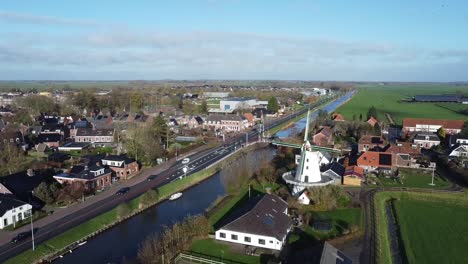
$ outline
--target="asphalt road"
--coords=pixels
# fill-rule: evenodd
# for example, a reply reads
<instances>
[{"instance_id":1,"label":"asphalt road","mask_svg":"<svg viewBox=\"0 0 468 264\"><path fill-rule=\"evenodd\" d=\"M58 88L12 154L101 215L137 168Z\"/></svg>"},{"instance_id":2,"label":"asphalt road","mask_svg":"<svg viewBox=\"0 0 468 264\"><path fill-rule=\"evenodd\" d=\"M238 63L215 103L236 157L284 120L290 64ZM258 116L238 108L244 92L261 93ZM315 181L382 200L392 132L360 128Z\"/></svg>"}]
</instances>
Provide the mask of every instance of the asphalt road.
<instances>
[{"instance_id":1,"label":"asphalt road","mask_svg":"<svg viewBox=\"0 0 468 264\"><path fill-rule=\"evenodd\" d=\"M226 140L226 142L220 146L198 153L189 156L190 162L187 164L182 164L182 159L166 170L160 173L151 181L143 181L132 186L126 194L120 196L116 195L110 196L102 200L98 203L92 204L66 216L54 222L44 226L34 232L36 246L58 235L95 217L108 211L122 203L127 202L139 196L148 190L162 186L181 177L187 176L203 169L227 156L235 151L245 145L246 141L250 142L258 140L258 131L254 128L252 131L241 134L234 138ZM7 244L0 246L0 263L23 252L31 247L31 239L29 238L15 244ZM266 123L263 129L268 130L274 127L288 122L296 117L305 113L308 109L306 107L301 110L290 115ZM310 106L311 109L321 104L321 101ZM182 170L185 165L188 169L186 173Z\"/></svg>"},{"instance_id":2,"label":"asphalt road","mask_svg":"<svg viewBox=\"0 0 468 264\"><path fill-rule=\"evenodd\" d=\"M240 136L226 141L225 144L209 150L189 156L190 160L189 164L183 164L179 161L168 169L159 174L152 181L144 181L135 185L131 186L130 191L123 195L115 195L104 199L97 204L93 204L64 217L59 220L42 227L34 233L36 246L37 245L56 236L97 216L108 211L122 203L130 201L150 189L156 188L185 176L183 169L184 165L188 167L186 176L201 170L234 152L237 149L245 145L247 138L246 134L241 134ZM6 244L0 247L0 263L30 248L32 243L30 237L16 244ZM269 123L264 126L266 130L286 122L306 112L307 108L300 111ZM248 142L258 140L258 132L255 130L248 132Z\"/></svg>"}]
</instances>

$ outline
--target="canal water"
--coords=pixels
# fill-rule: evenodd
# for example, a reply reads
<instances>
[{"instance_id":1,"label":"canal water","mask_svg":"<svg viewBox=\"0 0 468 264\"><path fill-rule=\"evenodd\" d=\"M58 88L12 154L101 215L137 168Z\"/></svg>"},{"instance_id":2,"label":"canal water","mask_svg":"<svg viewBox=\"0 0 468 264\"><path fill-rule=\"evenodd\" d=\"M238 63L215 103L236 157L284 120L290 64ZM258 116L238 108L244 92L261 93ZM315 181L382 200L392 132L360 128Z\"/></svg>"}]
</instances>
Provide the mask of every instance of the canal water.
<instances>
[{"instance_id":1,"label":"canal water","mask_svg":"<svg viewBox=\"0 0 468 264\"><path fill-rule=\"evenodd\" d=\"M304 117L295 123L295 125L288 128L280 131L275 134L280 138L285 138L295 134L296 133L300 132L305 128L307 121L307 117ZM342 104L347 100L351 98L353 94L353 92L349 92L344 95L344 96L337 100L331 103L330 103L320 109L326 110L329 114L330 113L334 111ZM316 118L318 113L317 111L316 111L312 113L311 118L312 120Z\"/></svg>"},{"instance_id":2,"label":"canal water","mask_svg":"<svg viewBox=\"0 0 468 264\"><path fill-rule=\"evenodd\" d=\"M64 255L62 259L58 259L53 263L121 263L125 260L132 260L136 258L139 245L148 236L156 232L160 232L166 226L171 226L173 223L181 220L187 216L192 215L202 214L217 198L226 194L226 188L235 177L238 177L237 168L240 166L253 173L262 162L268 162L272 160L276 152L276 148L267 148L253 151L248 153L232 163L220 172L199 184L183 192L183 196L175 201L165 201L118 225L89 240L86 244L78 248L71 253Z\"/></svg>"},{"instance_id":3,"label":"canal water","mask_svg":"<svg viewBox=\"0 0 468 264\"><path fill-rule=\"evenodd\" d=\"M224 170L203 182L185 191L182 197L174 201L166 201L114 227L91 239L84 245L54 262L57 263L121 263L127 260L132 260L136 258L139 245L148 236L156 232L162 231L165 226L169 226L176 222L181 220L187 216L200 214L204 212L217 198L226 194L226 186L230 178L235 177L235 171L234 166L238 168L244 166L251 167L252 173L254 168L258 168L258 164L271 161L276 151L270 148L270 149L257 150L243 158L248 161L242 165L234 162L232 167ZM292 128L286 129L277 133L278 137L286 137L305 128L306 118L299 120ZM329 112L333 111L346 100L352 96L348 93L342 98L324 107ZM312 118L315 118L316 114L315 112Z\"/></svg>"}]
</instances>

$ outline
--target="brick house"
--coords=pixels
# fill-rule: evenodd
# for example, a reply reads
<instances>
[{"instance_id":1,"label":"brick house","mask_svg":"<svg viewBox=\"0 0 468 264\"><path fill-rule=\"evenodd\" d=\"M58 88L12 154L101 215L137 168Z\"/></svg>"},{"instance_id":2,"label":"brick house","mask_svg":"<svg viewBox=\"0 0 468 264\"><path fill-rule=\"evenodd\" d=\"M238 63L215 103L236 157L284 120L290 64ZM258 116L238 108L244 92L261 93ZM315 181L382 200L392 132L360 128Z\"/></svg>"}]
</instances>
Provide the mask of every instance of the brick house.
<instances>
[{"instance_id":1,"label":"brick house","mask_svg":"<svg viewBox=\"0 0 468 264\"><path fill-rule=\"evenodd\" d=\"M393 157L392 153L387 153L370 151L366 151L358 158L357 162L357 166L361 167L362 168L366 171L370 171L379 170L388 171L392 169L393 161Z\"/></svg>"},{"instance_id":2,"label":"brick house","mask_svg":"<svg viewBox=\"0 0 468 264\"><path fill-rule=\"evenodd\" d=\"M347 166L344 173L343 178L343 185L360 186L361 186L362 181L364 178L364 169L358 166Z\"/></svg>"},{"instance_id":3,"label":"brick house","mask_svg":"<svg viewBox=\"0 0 468 264\"><path fill-rule=\"evenodd\" d=\"M114 130L112 129L104 129L82 128L78 128L76 132L75 138L75 142L80 142L101 143L113 143L114 141Z\"/></svg>"},{"instance_id":4,"label":"brick house","mask_svg":"<svg viewBox=\"0 0 468 264\"><path fill-rule=\"evenodd\" d=\"M379 148L383 148L385 146L385 142L384 140L381 136L365 135L361 137L358 142L358 150L362 152L362 151L366 151L374 149L377 147Z\"/></svg>"},{"instance_id":5,"label":"brick house","mask_svg":"<svg viewBox=\"0 0 468 264\"><path fill-rule=\"evenodd\" d=\"M333 132L331 128L326 126L323 126L313 137L313 143L316 145L325 147L331 144L333 137Z\"/></svg>"},{"instance_id":6,"label":"brick house","mask_svg":"<svg viewBox=\"0 0 468 264\"><path fill-rule=\"evenodd\" d=\"M99 190L111 185L111 170L105 168L99 165L86 166L74 166L69 172L61 173L57 175L53 176L53 178L63 185L71 184L77 182L82 183L87 191L92 191Z\"/></svg>"},{"instance_id":7,"label":"brick house","mask_svg":"<svg viewBox=\"0 0 468 264\"><path fill-rule=\"evenodd\" d=\"M464 124L464 120L447 120L429 119L407 118L403 118L403 130L405 133L418 132L434 133L438 131L442 127L444 128L446 133L451 135L460 133L462 129Z\"/></svg>"},{"instance_id":8,"label":"brick house","mask_svg":"<svg viewBox=\"0 0 468 264\"><path fill-rule=\"evenodd\" d=\"M217 130L220 129L220 130L237 132L238 131L244 131L246 128L248 124L247 119L244 118L246 117L235 115L212 115L207 117L203 126L205 128Z\"/></svg>"},{"instance_id":9,"label":"brick house","mask_svg":"<svg viewBox=\"0 0 468 264\"><path fill-rule=\"evenodd\" d=\"M393 154L393 162L394 166L401 167L407 167L413 165L416 161L416 160L421 154L421 150L420 145L409 142L398 142L389 146L384 152Z\"/></svg>"},{"instance_id":10,"label":"brick house","mask_svg":"<svg viewBox=\"0 0 468 264\"><path fill-rule=\"evenodd\" d=\"M104 166L108 166L110 170L112 170L115 174L115 176L121 179L126 180L131 178L137 174L138 174L139 170L139 166L137 162L135 160L131 159L125 155L109 155L105 157L101 159L101 161Z\"/></svg>"}]
</instances>

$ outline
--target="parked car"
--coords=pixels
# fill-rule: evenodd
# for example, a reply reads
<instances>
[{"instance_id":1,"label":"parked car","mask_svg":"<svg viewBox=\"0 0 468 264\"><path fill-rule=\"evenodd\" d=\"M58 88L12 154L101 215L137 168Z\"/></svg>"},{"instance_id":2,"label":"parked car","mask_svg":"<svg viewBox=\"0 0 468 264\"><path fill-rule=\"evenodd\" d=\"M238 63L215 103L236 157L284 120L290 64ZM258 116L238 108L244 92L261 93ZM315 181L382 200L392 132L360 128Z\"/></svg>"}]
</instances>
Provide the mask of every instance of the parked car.
<instances>
[{"instance_id":1,"label":"parked car","mask_svg":"<svg viewBox=\"0 0 468 264\"><path fill-rule=\"evenodd\" d=\"M147 179L147 181L151 181L155 179L157 176L158 175L150 175Z\"/></svg>"},{"instance_id":2,"label":"parked car","mask_svg":"<svg viewBox=\"0 0 468 264\"><path fill-rule=\"evenodd\" d=\"M29 232L23 232L18 234L18 235L13 238L12 237L11 243L14 244L15 244L31 236L31 232L27 231Z\"/></svg>"},{"instance_id":3,"label":"parked car","mask_svg":"<svg viewBox=\"0 0 468 264\"><path fill-rule=\"evenodd\" d=\"M130 190L130 187L124 187L120 189L116 192L116 195L122 195L126 193Z\"/></svg>"}]
</instances>

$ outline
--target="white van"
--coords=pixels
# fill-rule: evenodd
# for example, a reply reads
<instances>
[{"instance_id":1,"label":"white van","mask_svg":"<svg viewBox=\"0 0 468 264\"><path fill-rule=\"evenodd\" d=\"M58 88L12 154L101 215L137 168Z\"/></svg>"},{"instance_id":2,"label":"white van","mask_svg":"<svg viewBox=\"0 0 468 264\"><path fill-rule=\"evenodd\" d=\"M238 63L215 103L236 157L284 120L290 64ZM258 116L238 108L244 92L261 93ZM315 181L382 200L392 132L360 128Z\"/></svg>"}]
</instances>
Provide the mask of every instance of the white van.
<instances>
[{"instance_id":1,"label":"white van","mask_svg":"<svg viewBox=\"0 0 468 264\"><path fill-rule=\"evenodd\" d=\"M191 161L190 160L189 158L185 158L182 160L182 164L187 164Z\"/></svg>"}]
</instances>

